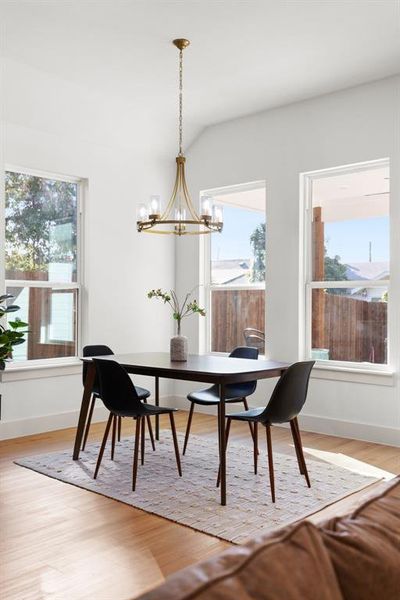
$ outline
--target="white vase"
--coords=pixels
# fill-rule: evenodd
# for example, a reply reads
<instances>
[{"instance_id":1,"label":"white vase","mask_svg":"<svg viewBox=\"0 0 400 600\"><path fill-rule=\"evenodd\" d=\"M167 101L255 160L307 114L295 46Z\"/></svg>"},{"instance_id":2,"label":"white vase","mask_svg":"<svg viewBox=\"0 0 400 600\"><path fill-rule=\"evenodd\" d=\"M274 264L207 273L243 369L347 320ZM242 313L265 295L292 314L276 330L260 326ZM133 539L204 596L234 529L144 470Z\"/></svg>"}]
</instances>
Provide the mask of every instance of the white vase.
<instances>
[{"instance_id":1,"label":"white vase","mask_svg":"<svg viewBox=\"0 0 400 600\"><path fill-rule=\"evenodd\" d=\"M183 362L187 361L188 353L188 340L186 336L178 335L172 337L170 341L170 357L172 362Z\"/></svg>"}]
</instances>

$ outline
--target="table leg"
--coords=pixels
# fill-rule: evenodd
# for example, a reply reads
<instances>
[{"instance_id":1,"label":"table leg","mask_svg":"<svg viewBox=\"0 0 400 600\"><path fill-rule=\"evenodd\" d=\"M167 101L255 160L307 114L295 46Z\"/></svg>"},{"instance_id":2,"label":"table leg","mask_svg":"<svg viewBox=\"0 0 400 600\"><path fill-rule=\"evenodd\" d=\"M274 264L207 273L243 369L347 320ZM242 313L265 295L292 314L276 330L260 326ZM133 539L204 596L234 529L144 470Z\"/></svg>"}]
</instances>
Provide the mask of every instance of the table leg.
<instances>
[{"instance_id":1,"label":"table leg","mask_svg":"<svg viewBox=\"0 0 400 600\"><path fill-rule=\"evenodd\" d=\"M159 377L155 376L155 405L159 407ZM159 440L159 415L156 415L155 420L155 430L156 440Z\"/></svg>"},{"instance_id":2,"label":"table leg","mask_svg":"<svg viewBox=\"0 0 400 600\"><path fill-rule=\"evenodd\" d=\"M73 460L77 460L79 457L80 450L89 407L90 400L96 372L95 364L91 362L92 363L88 363L88 367L83 394L80 411L77 429L75 438L73 454Z\"/></svg>"},{"instance_id":3,"label":"table leg","mask_svg":"<svg viewBox=\"0 0 400 600\"><path fill-rule=\"evenodd\" d=\"M226 455L225 432L225 384L220 384L220 399L218 415L219 440L220 462L220 471L221 475L220 479L221 493L221 505L226 506Z\"/></svg>"}]
</instances>

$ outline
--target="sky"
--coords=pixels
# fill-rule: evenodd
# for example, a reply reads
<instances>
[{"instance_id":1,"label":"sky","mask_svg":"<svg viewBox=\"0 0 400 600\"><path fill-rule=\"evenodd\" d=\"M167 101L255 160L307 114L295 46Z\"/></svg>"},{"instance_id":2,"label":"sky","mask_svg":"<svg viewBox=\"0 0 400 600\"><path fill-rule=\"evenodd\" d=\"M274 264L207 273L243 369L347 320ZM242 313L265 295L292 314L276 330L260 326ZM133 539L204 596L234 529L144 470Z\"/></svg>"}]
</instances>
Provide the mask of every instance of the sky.
<instances>
[{"instance_id":1,"label":"sky","mask_svg":"<svg viewBox=\"0 0 400 600\"><path fill-rule=\"evenodd\" d=\"M212 260L217 260L241 258L250 258L252 254L250 243L250 236L259 224L265 220L264 214L260 212L248 211L241 208L237 208L224 205L224 211L223 218L224 224L222 234L215 234L211 236L211 252Z\"/></svg>"},{"instance_id":2,"label":"sky","mask_svg":"<svg viewBox=\"0 0 400 600\"><path fill-rule=\"evenodd\" d=\"M325 224L325 241L328 255L332 257L339 255L342 263L369 262L369 242L372 242L372 262L389 261L389 217L378 217L367 219L346 221L330 222ZM264 214L253 211L249 211L239 208L224 206L224 226L222 234L211 236L212 260L218 260L240 258L249 258L253 255L249 241L250 236L258 225L263 222Z\"/></svg>"},{"instance_id":3,"label":"sky","mask_svg":"<svg viewBox=\"0 0 400 600\"><path fill-rule=\"evenodd\" d=\"M372 262L376 262L389 261L389 217L377 217L359 220L344 221L325 223L325 242L328 256L333 257L339 254L342 263L369 262L369 242L372 242Z\"/></svg>"}]
</instances>

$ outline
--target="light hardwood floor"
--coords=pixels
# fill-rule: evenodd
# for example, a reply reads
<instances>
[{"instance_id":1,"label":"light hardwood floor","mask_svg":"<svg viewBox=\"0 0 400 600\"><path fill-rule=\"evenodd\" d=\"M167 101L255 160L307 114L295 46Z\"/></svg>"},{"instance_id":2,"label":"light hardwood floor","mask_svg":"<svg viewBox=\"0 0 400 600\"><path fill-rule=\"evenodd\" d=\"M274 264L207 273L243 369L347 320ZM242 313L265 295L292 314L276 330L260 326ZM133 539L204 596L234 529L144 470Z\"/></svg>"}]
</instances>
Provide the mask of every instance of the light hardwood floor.
<instances>
[{"instance_id":1,"label":"light hardwood floor","mask_svg":"<svg viewBox=\"0 0 400 600\"><path fill-rule=\"evenodd\" d=\"M19 457L73 447L74 429L59 431L0 442L1 476L1 528L0 597L4 600L127 600L162 582L166 576L182 568L218 553L230 544L115 501L49 478L13 464L13 460ZM320 451L330 453L333 459L347 457L392 473L400 472L399 448L311 433L303 433L303 444L311 453ZM192 432L201 435L216 436L216 418L198 414L193 419ZM273 428L273 449L280 452L294 452L289 431L283 428ZM354 496L324 510L312 519L345 511ZM232 436L246 443L251 443L246 425L236 424L232 429ZM104 423L92 426L90 439L99 439L104 431ZM182 411L176 415L178 430L184 432L187 414ZM124 424L123 435L132 435L132 422Z\"/></svg>"}]
</instances>

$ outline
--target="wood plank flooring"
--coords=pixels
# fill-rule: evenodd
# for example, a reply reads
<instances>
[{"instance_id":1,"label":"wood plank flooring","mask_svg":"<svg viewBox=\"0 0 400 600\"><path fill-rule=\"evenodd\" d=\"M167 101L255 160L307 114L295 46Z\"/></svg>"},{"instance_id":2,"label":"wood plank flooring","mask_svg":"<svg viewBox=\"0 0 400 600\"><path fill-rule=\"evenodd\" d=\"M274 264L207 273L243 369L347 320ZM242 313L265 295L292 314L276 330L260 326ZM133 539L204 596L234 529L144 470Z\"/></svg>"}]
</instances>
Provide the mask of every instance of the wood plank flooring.
<instances>
[{"instance_id":1,"label":"wood plank flooring","mask_svg":"<svg viewBox=\"0 0 400 600\"><path fill-rule=\"evenodd\" d=\"M73 447L74 429L58 431L0 442L1 490L1 530L0 597L4 600L128 600L160 583L171 573L215 554L228 547L228 543L87 491L62 483L13 464L13 460L19 457ZM399 448L311 433L303 433L303 445L312 452L327 452L338 457L345 456L393 473L400 472ZM216 436L216 420L213 416L194 414L192 433L208 436ZM293 453L290 432L283 428L273 428L273 450ZM231 437L251 444L247 425L233 424ZM328 516L338 511L343 512L351 500L345 499L314 517ZM100 439L104 430L104 423L92 425L90 439ZM187 414L181 410L176 416L178 430L184 433ZM123 425L123 435L132 435L132 422ZM261 461L264 455L264 446L261 446ZM169 427L167 421L162 421L161 426Z\"/></svg>"}]
</instances>

